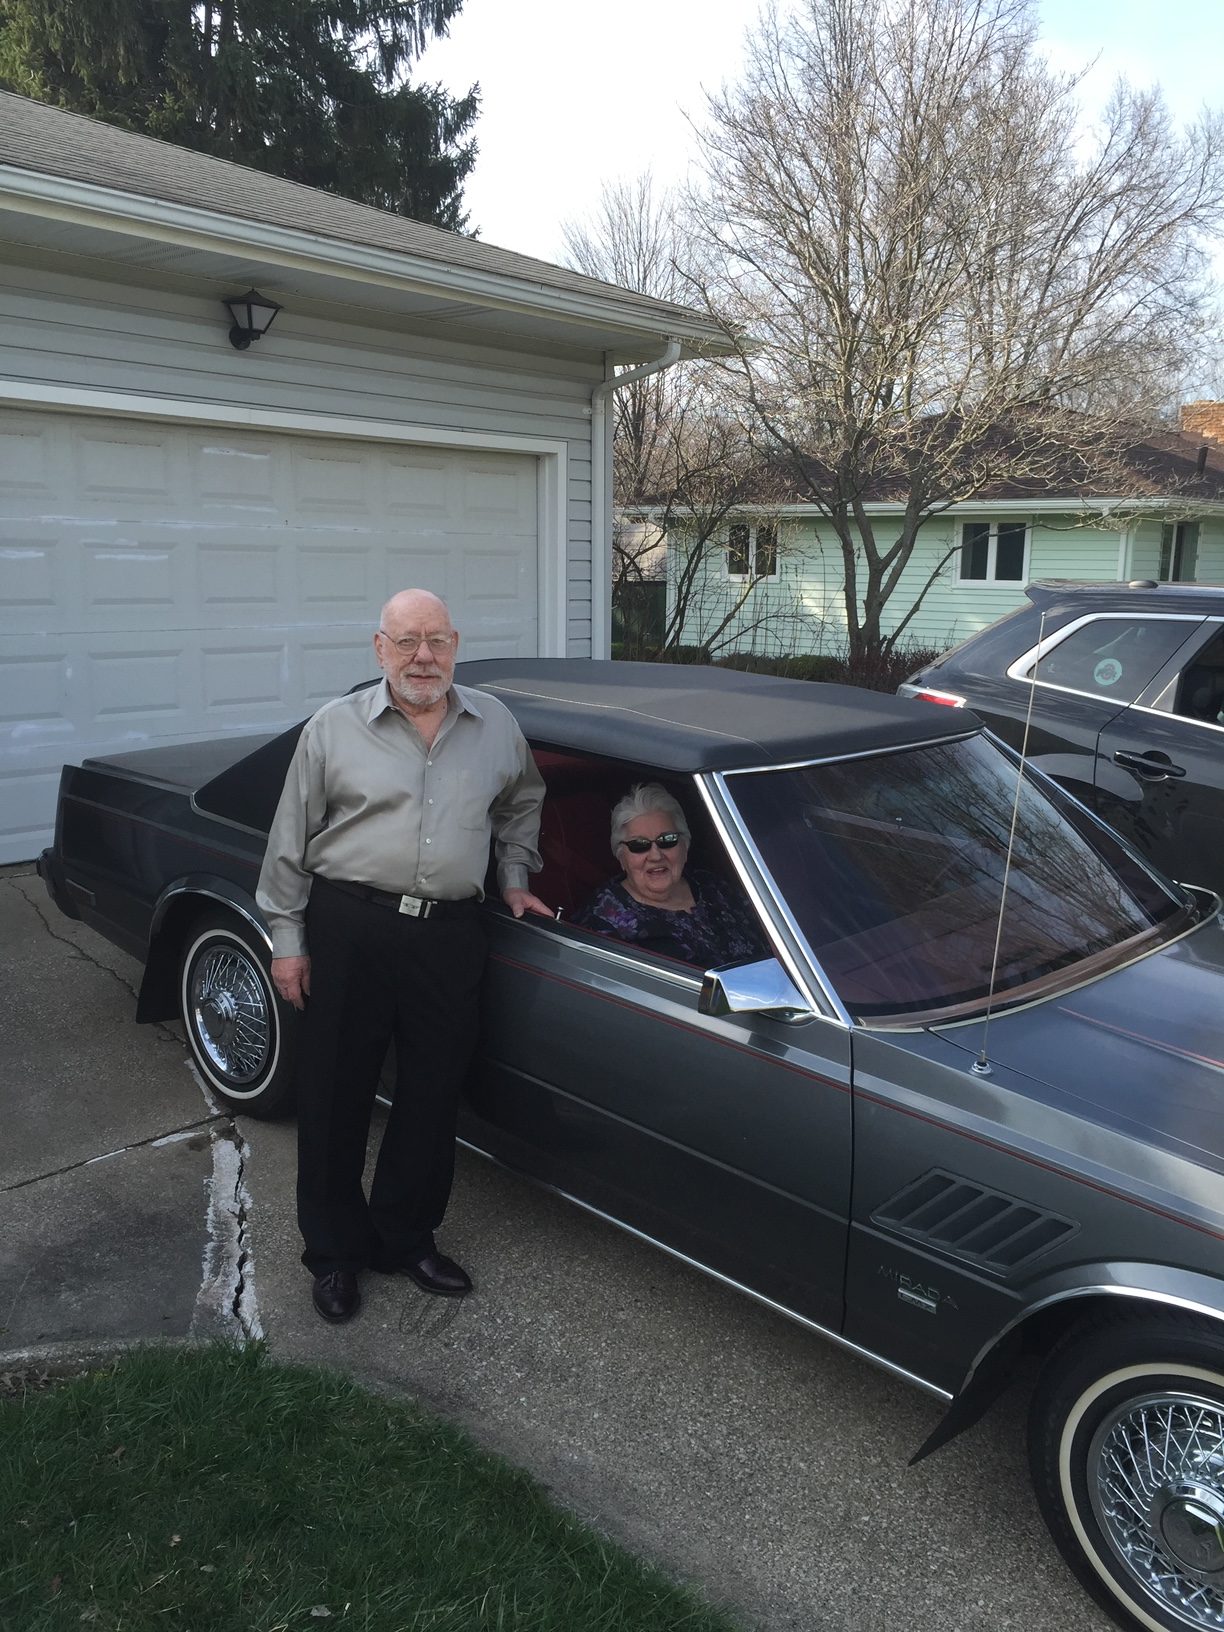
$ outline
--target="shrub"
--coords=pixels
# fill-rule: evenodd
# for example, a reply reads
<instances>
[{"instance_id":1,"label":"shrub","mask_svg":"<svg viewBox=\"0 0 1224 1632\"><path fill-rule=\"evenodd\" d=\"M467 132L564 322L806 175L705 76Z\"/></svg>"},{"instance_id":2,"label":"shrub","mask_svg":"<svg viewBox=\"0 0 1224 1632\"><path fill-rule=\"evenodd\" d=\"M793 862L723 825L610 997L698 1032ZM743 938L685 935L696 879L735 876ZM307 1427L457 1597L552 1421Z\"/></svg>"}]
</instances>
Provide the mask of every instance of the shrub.
<instances>
[{"instance_id":1,"label":"shrub","mask_svg":"<svg viewBox=\"0 0 1224 1632\"><path fill-rule=\"evenodd\" d=\"M784 656L774 656L748 652L731 652L712 658L708 649L699 645L675 646L661 653L633 652L613 644L613 656L676 663L711 664L744 672L760 673L801 680L846 684L884 692L895 692L900 683L942 654L942 649L906 643L888 652L851 662L843 648L840 652L801 653Z\"/></svg>"}]
</instances>

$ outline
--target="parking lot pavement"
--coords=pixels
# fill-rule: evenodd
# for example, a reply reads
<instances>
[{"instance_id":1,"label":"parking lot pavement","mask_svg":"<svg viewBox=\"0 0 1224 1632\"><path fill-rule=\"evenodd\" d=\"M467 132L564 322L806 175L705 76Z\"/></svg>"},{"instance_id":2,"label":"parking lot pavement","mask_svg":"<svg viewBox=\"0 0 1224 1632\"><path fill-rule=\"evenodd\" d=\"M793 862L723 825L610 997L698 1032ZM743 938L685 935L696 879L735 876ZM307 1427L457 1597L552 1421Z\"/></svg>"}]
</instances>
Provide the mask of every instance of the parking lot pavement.
<instances>
[{"instance_id":1,"label":"parking lot pavement","mask_svg":"<svg viewBox=\"0 0 1224 1632\"><path fill-rule=\"evenodd\" d=\"M0 1017L0 1062L10 1136L0 1161L0 1371L22 1353L105 1338L262 1331L275 1358L336 1366L370 1385L419 1397L540 1478L562 1503L729 1606L745 1627L791 1632L1101 1632L1110 1625L1085 1598L1053 1552L1028 1490L1022 1439L1023 1399L1010 1398L980 1427L912 1470L905 1463L939 1416L938 1404L698 1273L474 1156L463 1154L442 1244L474 1272L476 1293L461 1302L428 1298L404 1278L364 1277L365 1306L353 1324L328 1328L313 1315L292 1214L293 1126L230 1119L203 1098L176 1028L134 1026L135 964L53 909L30 869L0 871L0 975L14 1000Z\"/></svg>"}]
</instances>

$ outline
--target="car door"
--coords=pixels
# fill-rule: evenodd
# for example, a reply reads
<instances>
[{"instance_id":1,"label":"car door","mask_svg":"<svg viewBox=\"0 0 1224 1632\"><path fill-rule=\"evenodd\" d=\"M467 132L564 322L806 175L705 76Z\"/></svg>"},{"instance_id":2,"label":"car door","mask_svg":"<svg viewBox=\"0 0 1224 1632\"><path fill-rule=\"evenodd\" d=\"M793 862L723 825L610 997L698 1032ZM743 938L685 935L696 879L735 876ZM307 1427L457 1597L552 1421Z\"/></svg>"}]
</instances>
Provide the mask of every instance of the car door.
<instances>
[{"instance_id":1,"label":"car door","mask_svg":"<svg viewBox=\"0 0 1224 1632\"><path fill-rule=\"evenodd\" d=\"M969 703L1010 746L1020 751L1027 733L1027 759L1090 804L1094 801L1095 774L1100 734L1146 689L1171 658L1201 626L1201 617L1147 612L1123 613L1103 612L1082 616L1049 634L1010 664L1004 680L995 684L995 706L981 707L975 690Z\"/></svg>"},{"instance_id":2,"label":"car door","mask_svg":"<svg viewBox=\"0 0 1224 1632\"><path fill-rule=\"evenodd\" d=\"M728 1278L829 1328L840 1328L851 1158L849 1032L833 1020L756 1014L715 1017L698 1013L701 971L577 929L493 913L483 1049L466 1108L463 1136L474 1145Z\"/></svg>"},{"instance_id":3,"label":"car door","mask_svg":"<svg viewBox=\"0 0 1224 1632\"><path fill-rule=\"evenodd\" d=\"M1216 619L1201 625L1161 670L1133 705L1112 718L1101 731L1097 746L1096 787L1098 813L1142 851L1163 871L1182 882L1224 889L1224 697L1224 630Z\"/></svg>"}]
</instances>

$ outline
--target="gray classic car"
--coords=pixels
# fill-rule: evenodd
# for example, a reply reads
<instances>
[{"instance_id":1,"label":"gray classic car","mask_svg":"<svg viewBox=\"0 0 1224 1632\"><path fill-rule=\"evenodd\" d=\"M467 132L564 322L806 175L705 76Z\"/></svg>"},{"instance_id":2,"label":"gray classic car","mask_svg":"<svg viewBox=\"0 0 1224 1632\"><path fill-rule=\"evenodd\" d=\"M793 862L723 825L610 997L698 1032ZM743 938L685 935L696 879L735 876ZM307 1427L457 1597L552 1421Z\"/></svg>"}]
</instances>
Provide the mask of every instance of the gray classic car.
<instances>
[{"instance_id":1,"label":"gray classic car","mask_svg":"<svg viewBox=\"0 0 1224 1632\"><path fill-rule=\"evenodd\" d=\"M548 783L537 892L562 910L558 920L514 919L490 899L486 1028L463 1114L463 1140L949 1402L924 1454L982 1414L1027 1352L1042 1360L1031 1408L1032 1479L1052 1534L1082 1583L1125 1624L1151 1629L1224 1628L1224 940L1217 897L1174 888L1078 802L990 738L970 713L850 690L691 667L507 659L464 666L458 679L499 696L518 716ZM254 886L268 825L297 731L96 759L64 771L55 844L39 867L58 905L145 960L137 1019L181 1018L202 1076L236 1110L273 1115L291 1104L294 1015L274 999ZM690 814L694 862L725 877L770 953L749 963L709 971L583 930L565 916L613 873L607 830L610 804L639 779L666 783Z\"/></svg>"}]
</instances>

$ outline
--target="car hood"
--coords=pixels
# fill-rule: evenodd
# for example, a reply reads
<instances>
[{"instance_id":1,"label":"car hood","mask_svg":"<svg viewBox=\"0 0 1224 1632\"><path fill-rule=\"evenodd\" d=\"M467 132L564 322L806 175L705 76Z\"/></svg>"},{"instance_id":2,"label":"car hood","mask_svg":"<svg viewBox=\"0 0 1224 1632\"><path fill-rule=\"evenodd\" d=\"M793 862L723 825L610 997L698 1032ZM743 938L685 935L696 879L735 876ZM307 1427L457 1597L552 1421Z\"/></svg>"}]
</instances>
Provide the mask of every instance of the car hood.
<instances>
[{"instance_id":1,"label":"car hood","mask_svg":"<svg viewBox=\"0 0 1224 1632\"><path fill-rule=\"evenodd\" d=\"M985 1040L988 1060L1031 1079L1040 1099L1066 1112L1145 1140L1224 1174L1224 928L1216 916L1189 934L1126 967L1062 995L993 1017ZM937 1028L942 1041L974 1054L982 1048L983 1024Z\"/></svg>"}]
</instances>

